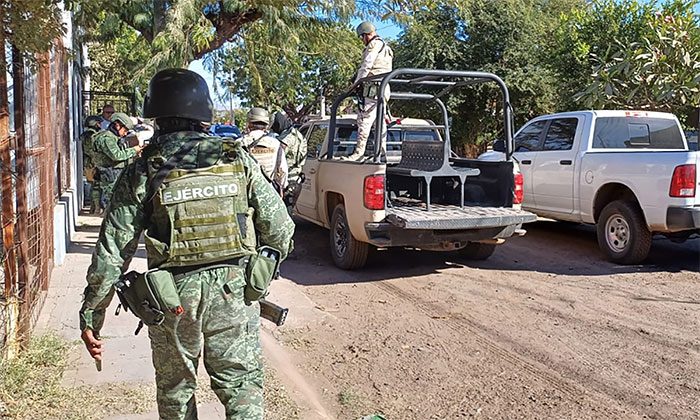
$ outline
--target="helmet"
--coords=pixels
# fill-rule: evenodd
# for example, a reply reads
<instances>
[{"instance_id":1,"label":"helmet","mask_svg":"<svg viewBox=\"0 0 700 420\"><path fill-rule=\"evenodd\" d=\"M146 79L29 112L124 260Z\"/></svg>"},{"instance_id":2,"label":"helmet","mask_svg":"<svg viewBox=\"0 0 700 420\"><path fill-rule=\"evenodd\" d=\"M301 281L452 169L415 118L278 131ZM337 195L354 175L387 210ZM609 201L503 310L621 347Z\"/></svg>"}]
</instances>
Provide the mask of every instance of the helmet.
<instances>
[{"instance_id":1,"label":"helmet","mask_svg":"<svg viewBox=\"0 0 700 420\"><path fill-rule=\"evenodd\" d=\"M101 125L102 120L100 116L92 115L86 118L84 122L84 126L87 128L93 128L99 130Z\"/></svg>"},{"instance_id":2,"label":"helmet","mask_svg":"<svg viewBox=\"0 0 700 420\"><path fill-rule=\"evenodd\" d=\"M115 112L110 118L110 122L113 123L118 121L119 122L125 127L129 130L131 130L135 127L131 119L127 114L119 112Z\"/></svg>"},{"instance_id":3,"label":"helmet","mask_svg":"<svg viewBox=\"0 0 700 420\"><path fill-rule=\"evenodd\" d=\"M273 114L270 119L270 130L275 133L279 135L286 130L292 127L292 123L287 116L282 113L278 111Z\"/></svg>"},{"instance_id":4,"label":"helmet","mask_svg":"<svg viewBox=\"0 0 700 420\"><path fill-rule=\"evenodd\" d=\"M143 118L157 118L170 117L183 118L203 122L212 121L213 105L206 82L201 76L190 70L173 68L160 71L154 75L149 84L148 90L144 99Z\"/></svg>"},{"instance_id":5,"label":"helmet","mask_svg":"<svg viewBox=\"0 0 700 420\"><path fill-rule=\"evenodd\" d=\"M364 21L357 26L356 30L358 37L362 37L365 34L369 34L377 30L374 24L368 21Z\"/></svg>"},{"instance_id":6,"label":"helmet","mask_svg":"<svg viewBox=\"0 0 700 420\"><path fill-rule=\"evenodd\" d=\"M259 107L252 107L247 114L247 123L262 123L269 124L269 115L268 111L263 108Z\"/></svg>"}]
</instances>

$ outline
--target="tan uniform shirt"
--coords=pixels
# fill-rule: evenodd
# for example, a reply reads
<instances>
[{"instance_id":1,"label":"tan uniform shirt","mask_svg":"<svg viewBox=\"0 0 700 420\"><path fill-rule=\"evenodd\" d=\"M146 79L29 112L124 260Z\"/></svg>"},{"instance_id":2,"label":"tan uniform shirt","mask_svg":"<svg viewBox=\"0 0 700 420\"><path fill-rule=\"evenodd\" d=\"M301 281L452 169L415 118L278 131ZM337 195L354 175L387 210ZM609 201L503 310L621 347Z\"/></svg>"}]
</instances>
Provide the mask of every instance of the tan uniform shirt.
<instances>
[{"instance_id":1,"label":"tan uniform shirt","mask_svg":"<svg viewBox=\"0 0 700 420\"><path fill-rule=\"evenodd\" d=\"M276 138L269 135L264 130L254 130L244 136L243 143L247 148L248 146L251 153L267 176L278 183L282 188L286 187L288 182L288 167L286 159L284 155L284 151L280 151L281 143ZM255 147L249 147L254 143ZM277 156L281 153L281 156Z\"/></svg>"},{"instance_id":2,"label":"tan uniform shirt","mask_svg":"<svg viewBox=\"0 0 700 420\"><path fill-rule=\"evenodd\" d=\"M392 71L393 52L387 43L386 43L378 37L376 37L368 43L364 50L360 67L357 74L356 81L369 76L385 73Z\"/></svg>"}]
</instances>

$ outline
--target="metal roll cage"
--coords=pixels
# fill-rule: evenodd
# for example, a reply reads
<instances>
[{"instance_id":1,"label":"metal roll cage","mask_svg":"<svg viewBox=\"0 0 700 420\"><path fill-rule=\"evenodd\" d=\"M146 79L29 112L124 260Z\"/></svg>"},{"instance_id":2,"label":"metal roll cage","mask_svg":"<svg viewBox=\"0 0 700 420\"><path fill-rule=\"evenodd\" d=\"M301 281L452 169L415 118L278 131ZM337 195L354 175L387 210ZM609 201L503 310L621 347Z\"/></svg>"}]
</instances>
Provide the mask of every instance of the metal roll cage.
<instances>
[{"instance_id":1,"label":"metal roll cage","mask_svg":"<svg viewBox=\"0 0 700 420\"><path fill-rule=\"evenodd\" d=\"M513 112L510 102L508 89L502 79L494 74L486 72L440 70L402 68L391 72L367 77L355 82L346 93L339 95L331 107L328 136L329 136L327 159L332 159L333 155L336 133L336 122L337 110L343 100L352 96L358 87L365 83L379 84L377 98L384 98L387 87L391 84L406 86L422 86L440 89L437 93L391 92L390 99L407 100L424 100L431 101L437 104L442 113L445 147L445 160L449 159L451 148L450 134L447 109L440 98L461 87L471 85L490 82L494 82L500 87L503 97L505 144L506 142L506 160L510 162L513 151ZM379 147L382 131L386 126L383 122L385 118L385 104L383 100L377 100L377 117L375 121L375 134L374 163L380 163L381 146Z\"/></svg>"}]
</instances>

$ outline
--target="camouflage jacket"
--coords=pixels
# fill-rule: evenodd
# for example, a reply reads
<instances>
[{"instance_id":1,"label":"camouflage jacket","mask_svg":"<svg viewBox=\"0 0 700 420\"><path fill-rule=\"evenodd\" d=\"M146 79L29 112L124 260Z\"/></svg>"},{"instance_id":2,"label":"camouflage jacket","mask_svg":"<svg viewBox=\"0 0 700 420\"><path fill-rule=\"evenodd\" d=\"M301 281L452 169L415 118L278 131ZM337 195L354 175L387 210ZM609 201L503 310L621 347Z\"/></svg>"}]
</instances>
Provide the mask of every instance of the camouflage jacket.
<instances>
[{"instance_id":1,"label":"camouflage jacket","mask_svg":"<svg viewBox=\"0 0 700 420\"><path fill-rule=\"evenodd\" d=\"M93 128L87 128L80 136L82 146L83 156L83 167L86 169L95 168L94 161L94 138L98 131Z\"/></svg>"},{"instance_id":2,"label":"camouflage jacket","mask_svg":"<svg viewBox=\"0 0 700 420\"><path fill-rule=\"evenodd\" d=\"M195 135L213 141L224 141L217 137L206 137L202 134L193 132L179 132L160 136L143 151L143 155L127 166L116 182L111 203L106 211L87 275L87 285L84 291L82 307L80 311L80 330L92 329L98 331L102 328L105 310L109 304L114 293L114 285L128 265L137 248L140 236L145 229L158 228L145 216L146 192L148 183L146 163L149 156L156 153L166 159L175 154L189 140ZM241 158L246 172L248 203L252 211L252 217L259 245L266 245L280 250L284 259L293 248L294 223L288 215L284 204L271 185L263 175L259 166L243 147L235 147ZM200 148L195 148L185 155L178 166L184 168L197 167L197 162L202 161Z\"/></svg>"},{"instance_id":3,"label":"camouflage jacket","mask_svg":"<svg viewBox=\"0 0 700 420\"><path fill-rule=\"evenodd\" d=\"M292 127L280 134L279 141L287 145L285 153L288 166L288 178L289 182L299 182L299 177L302 171L303 166L306 160L307 154L307 145L306 140L300 131L293 127Z\"/></svg>"},{"instance_id":4,"label":"camouflage jacket","mask_svg":"<svg viewBox=\"0 0 700 420\"><path fill-rule=\"evenodd\" d=\"M93 163L96 167L123 167L129 159L139 154L135 149L131 148L124 149L120 145L120 138L109 130L102 130L93 137L93 146L94 148Z\"/></svg>"}]
</instances>

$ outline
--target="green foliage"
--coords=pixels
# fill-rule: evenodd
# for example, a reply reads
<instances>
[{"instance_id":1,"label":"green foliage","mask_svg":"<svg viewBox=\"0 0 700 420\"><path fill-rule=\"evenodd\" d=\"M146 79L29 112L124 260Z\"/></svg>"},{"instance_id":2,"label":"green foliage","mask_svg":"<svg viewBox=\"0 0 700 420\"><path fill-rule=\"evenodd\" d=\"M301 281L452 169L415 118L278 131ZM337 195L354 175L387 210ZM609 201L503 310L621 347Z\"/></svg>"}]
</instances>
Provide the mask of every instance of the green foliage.
<instances>
[{"instance_id":1,"label":"green foliage","mask_svg":"<svg viewBox=\"0 0 700 420\"><path fill-rule=\"evenodd\" d=\"M610 49L611 53L608 57L600 57L591 53L591 59L595 64L590 85L576 96L586 107L609 108L632 108L669 111L686 116L692 108L700 106L700 16L695 11L698 1L670 2L659 11L645 20L646 33L642 35L641 39L630 42L616 41Z\"/></svg>"},{"instance_id":2,"label":"green foliage","mask_svg":"<svg viewBox=\"0 0 700 420\"><path fill-rule=\"evenodd\" d=\"M332 97L349 84L349 79L355 74L357 63L361 55L362 46L351 29L347 25L329 20L314 18L288 19L280 16L280 19L260 21L250 25L241 34L242 40L210 56L206 63L216 76L219 83L223 88L221 95L224 99L232 94L244 100L246 106L260 106L283 109L293 118L299 118L313 110L322 95Z\"/></svg>"},{"instance_id":3,"label":"green foliage","mask_svg":"<svg viewBox=\"0 0 700 420\"><path fill-rule=\"evenodd\" d=\"M503 78L509 89L516 117L516 127L535 116L552 111L556 106L556 82L554 72L544 65L561 12L581 5L579 0L474 0L457 6L445 5L416 14L413 24L406 27L395 47L396 53L395 67L415 67L489 71ZM458 146L494 140L502 130L502 105L498 88L492 84L463 89L451 95L447 101L452 120L453 144ZM424 106L411 104L396 107L401 113L415 115ZM425 115L436 119L436 113Z\"/></svg>"},{"instance_id":4,"label":"green foliage","mask_svg":"<svg viewBox=\"0 0 700 420\"><path fill-rule=\"evenodd\" d=\"M52 47L56 38L62 37L65 33L66 29L61 20L61 10L58 6L58 2L43 0L24 0L20 1L6 0L0 0L0 16L4 38L16 47L23 56L31 63L35 62L37 54L49 51Z\"/></svg>"},{"instance_id":5,"label":"green foliage","mask_svg":"<svg viewBox=\"0 0 700 420\"><path fill-rule=\"evenodd\" d=\"M582 91L593 82L592 72L598 60L606 61L611 57L616 40L625 44L641 40L648 31L646 23L653 12L654 4L629 0L592 0L583 6L562 14L559 26L555 33L555 41L546 61L556 74L558 82L558 110L569 110L578 109L581 105L575 101L575 94Z\"/></svg>"},{"instance_id":6,"label":"green foliage","mask_svg":"<svg viewBox=\"0 0 700 420\"><path fill-rule=\"evenodd\" d=\"M139 36L138 32L127 26L121 24L118 28L110 29L118 31L118 36L109 38L104 42L99 43L93 42L88 45L88 56L90 60L90 73L91 89L96 90L122 92L137 92L141 94L146 90L149 78L142 70L150 57L150 49L143 37Z\"/></svg>"}]
</instances>

